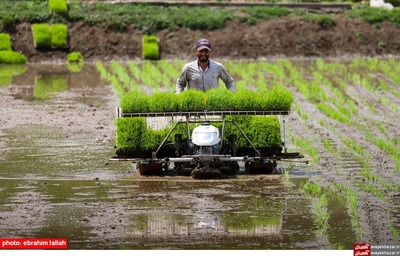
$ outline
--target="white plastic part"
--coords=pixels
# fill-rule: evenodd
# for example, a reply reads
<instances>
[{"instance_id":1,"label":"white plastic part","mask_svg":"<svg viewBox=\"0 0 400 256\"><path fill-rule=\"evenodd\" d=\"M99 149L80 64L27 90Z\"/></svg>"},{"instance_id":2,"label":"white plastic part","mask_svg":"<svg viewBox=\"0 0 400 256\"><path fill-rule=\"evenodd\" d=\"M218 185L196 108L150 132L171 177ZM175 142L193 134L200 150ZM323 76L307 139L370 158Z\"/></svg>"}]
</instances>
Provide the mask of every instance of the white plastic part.
<instances>
[{"instance_id":1,"label":"white plastic part","mask_svg":"<svg viewBox=\"0 0 400 256\"><path fill-rule=\"evenodd\" d=\"M219 129L216 127L207 123L203 123L203 124L195 128L194 129L192 135L192 141L195 145L202 146L212 146L219 143L220 142Z\"/></svg>"}]
</instances>

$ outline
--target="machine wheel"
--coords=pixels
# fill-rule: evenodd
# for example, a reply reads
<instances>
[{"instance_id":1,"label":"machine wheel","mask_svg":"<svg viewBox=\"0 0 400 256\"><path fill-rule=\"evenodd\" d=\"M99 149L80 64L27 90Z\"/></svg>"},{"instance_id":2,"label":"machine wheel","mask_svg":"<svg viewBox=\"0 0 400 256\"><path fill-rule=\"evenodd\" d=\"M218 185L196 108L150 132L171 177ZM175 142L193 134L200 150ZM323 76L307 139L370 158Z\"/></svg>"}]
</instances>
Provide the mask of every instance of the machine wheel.
<instances>
[{"instance_id":1,"label":"machine wheel","mask_svg":"<svg viewBox=\"0 0 400 256\"><path fill-rule=\"evenodd\" d=\"M140 175L162 175L162 164L160 163L139 163L138 166L138 170Z\"/></svg>"},{"instance_id":2,"label":"machine wheel","mask_svg":"<svg viewBox=\"0 0 400 256\"><path fill-rule=\"evenodd\" d=\"M191 174L192 178L197 179L218 179L222 178L222 172L217 169L212 168L208 167L196 167L192 172Z\"/></svg>"},{"instance_id":3,"label":"machine wheel","mask_svg":"<svg viewBox=\"0 0 400 256\"><path fill-rule=\"evenodd\" d=\"M272 162L247 162L246 165L246 171L247 171L252 174L270 174L276 172L276 163Z\"/></svg>"}]
</instances>

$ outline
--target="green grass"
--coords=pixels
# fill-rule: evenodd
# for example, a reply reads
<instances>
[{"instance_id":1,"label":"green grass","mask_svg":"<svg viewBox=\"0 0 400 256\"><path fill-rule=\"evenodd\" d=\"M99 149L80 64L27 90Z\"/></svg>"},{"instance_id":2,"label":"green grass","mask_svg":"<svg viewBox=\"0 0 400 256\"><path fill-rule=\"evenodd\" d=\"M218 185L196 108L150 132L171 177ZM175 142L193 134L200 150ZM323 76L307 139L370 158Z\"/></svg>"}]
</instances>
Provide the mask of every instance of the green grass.
<instances>
[{"instance_id":1,"label":"green grass","mask_svg":"<svg viewBox=\"0 0 400 256\"><path fill-rule=\"evenodd\" d=\"M323 27L327 27L334 26L335 23L333 18L324 14L318 15L307 16L306 12L279 7L251 7L235 8L200 6L196 7L190 6L161 6L145 4L110 4L99 2L95 4L89 4L82 1L71 1L68 5L68 15L65 14L65 7L62 0L56 4L61 6L59 7L50 7L57 12L52 12L47 1L3 1L0 13L0 32L13 27L23 21L31 23L65 23L69 22L82 21L90 25L103 24L107 27L121 30L125 30L130 25L134 25L145 33L151 34L161 30L175 30L179 28L213 30L223 27L229 21L235 19L240 20L250 25L254 24L258 21L263 20L291 15L305 16L307 22L316 22ZM367 5L363 5L363 8L354 9L346 12L350 17L361 18L372 24L379 24L384 21L389 21L399 25L400 23L400 18L399 10L387 11L377 9L367 8ZM56 0L51 0L50 3L53 6Z\"/></svg>"}]
</instances>

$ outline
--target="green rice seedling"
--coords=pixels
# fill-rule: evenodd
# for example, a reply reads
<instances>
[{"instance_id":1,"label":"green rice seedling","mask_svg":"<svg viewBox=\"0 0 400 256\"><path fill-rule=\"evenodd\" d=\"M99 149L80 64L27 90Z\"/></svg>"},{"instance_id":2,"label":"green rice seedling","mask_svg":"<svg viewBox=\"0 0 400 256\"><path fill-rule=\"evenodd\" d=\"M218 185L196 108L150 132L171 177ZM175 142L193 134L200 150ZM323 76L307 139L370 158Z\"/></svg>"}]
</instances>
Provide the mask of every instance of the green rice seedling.
<instances>
[{"instance_id":1,"label":"green rice seedling","mask_svg":"<svg viewBox=\"0 0 400 256\"><path fill-rule=\"evenodd\" d=\"M163 79L160 71L156 66L154 61L146 60L142 62L142 68L141 79L144 85L148 87L153 89L153 92L157 92L160 91L161 84L163 83L162 79Z\"/></svg>"},{"instance_id":2,"label":"green rice seedling","mask_svg":"<svg viewBox=\"0 0 400 256\"><path fill-rule=\"evenodd\" d=\"M108 72L106 68L102 62L96 62L96 67L97 71L99 71L101 79L107 80L108 76Z\"/></svg>"},{"instance_id":3,"label":"green rice seedling","mask_svg":"<svg viewBox=\"0 0 400 256\"><path fill-rule=\"evenodd\" d=\"M361 190L362 190L375 196L379 198L381 201L386 202L387 202L386 196L384 192L380 190L377 186L375 186L372 184L366 183L364 183L360 185Z\"/></svg>"},{"instance_id":4,"label":"green rice seedling","mask_svg":"<svg viewBox=\"0 0 400 256\"><path fill-rule=\"evenodd\" d=\"M4 33L0 33L0 51L10 51L12 50L11 43L11 38L9 34Z\"/></svg>"},{"instance_id":5,"label":"green rice seedling","mask_svg":"<svg viewBox=\"0 0 400 256\"><path fill-rule=\"evenodd\" d=\"M303 149L303 151L307 153L311 158L314 163L318 163L319 161L319 154L317 149L310 140L294 136L292 136L292 137L294 141L297 146Z\"/></svg>"},{"instance_id":6,"label":"green rice seedling","mask_svg":"<svg viewBox=\"0 0 400 256\"><path fill-rule=\"evenodd\" d=\"M67 13L67 0L49 0L49 5L50 11L56 13L60 14L64 14Z\"/></svg>"},{"instance_id":7,"label":"green rice seedling","mask_svg":"<svg viewBox=\"0 0 400 256\"><path fill-rule=\"evenodd\" d=\"M18 52L12 51L0 51L0 65L1 63L6 64L25 64L27 60L26 56Z\"/></svg>"},{"instance_id":8,"label":"green rice seedling","mask_svg":"<svg viewBox=\"0 0 400 256\"><path fill-rule=\"evenodd\" d=\"M265 116L261 117L253 116L227 116L226 119L228 121L225 130L225 134L230 135L236 135L237 139L236 144L240 147L250 147L247 141L243 136L239 129L232 123L229 121L234 121L252 142L255 147L266 147L272 150L281 150L281 137L280 132L279 121L276 116Z\"/></svg>"},{"instance_id":9,"label":"green rice seedling","mask_svg":"<svg viewBox=\"0 0 400 256\"><path fill-rule=\"evenodd\" d=\"M131 74L133 80L134 79L139 79L141 75L141 71L139 67L136 62L132 61L129 61L128 64L128 68Z\"/></svg>"},{"instance_id":10,"label":"green rice seedling","mask_svg":"<svg viewBox=\"0 0 400 256\"><path fill-rule=\"evenodd\" d=\"M346 117L342 114L338 112L335 108L330 105L325 104L327 103L321 102L317 104L317 109L319 110L329 117L335 120L345 124L351 125L352 123L352 121L348 118Z\"/></svg>"},{"instance_id":11,"label":"green rice seedling","mask_svg":"<svg viewBox=\"0 0 400 256\"><path fill-rule=\"evenodd\" d=\"M84 59L83 55L79 52L70 52L72 53L68 53L67 58L67 62L70 63L80 63L84 61Z\"/></svg>"},{"instance_id":12,"label":"green rice seedling","mask_svg":"<svg viewBox=\"0 0 400 256\"><path fill-rule=\"evenodd\" d=\"M240 90L238 91L234 94L235 110L261 110L261 105L262 99L261 95L257 92L251 90L245 89L247 90Z\"/></svg>"},{"instance_id":13,"label":"green rice seedling","mask_svg":"<svg viewBox=\"0 0 400 256\"><path fill-rule=\"evenodd\" d=\"M255 147L263 147L274 148L281 147L282 142L281 138L279 122L278 118L275 116L268 117L260 116L253 116L250 124L246 130L249 138L252 142Z\"/></svg>"},{"instance_id":14,"label":"green rice seedling","mask_svg":"<svg viewBox=\"0 0 400 256\"><path fill-rule=\"evenodd\" d=\"M312 196L317 197L319 197L320 196L322 191L322 187L316 184L309 181L307 181L302 187L304 191L305 191Z\"/></svg>"},{"instance_id":15,"label":"green rice seedling","mask_svg":"<svg viewBox=\"0 0 400 256\"><path fill-rule=\"evenodd\" d=\"M214 110L234 110L235 106L234 98L234 94L232 91L225 89L227 88L219 87L221 88L217 88L206 91L206 106L207 110L211 111Z\"/></svg>"},{"instance_id":16,"label":"green rice seedling","mask_svg":"<svg viewBox=\"0 0 400 256\"><path fill-rule=\"evenodd\" d=\"M145 140L147 129L145 118L137 117L133 118L120 118L116 120L116 150L118 155L129 155L137 151L142 149L141 143Z\"/></svg>"},{"instance_id":17,"label":"green rice seedling","mask_svg":"<svg viewBox=\"0 0 400 256\"><path fill-rule=\"evenodd\" d=\"M67 25L63 24L53 24L50 26L51 40L51 47L54 48L67 48L68 29Z\"/></svg>"},{"instance_id":18,"label":"green rice seedling","mask_svg":"<svg viewBox=\"0 0 400 256\"><path fill-rule=\"evenodd\" d=\"M331 214L328 210L328 198L326 194L323 194L319 197L317 197L313 204L314 217L314 221L317 227L321 233L326 235L329 229L329 224L328 222L330 218L330 214Z\"/></svg>"},{"instance_id":19,"label":"green rice seedling","mask_svg":"<svg viewBox=\"0 0 400 256\"><path fill-rule=\"evenodd\" d=\"M347 199L347 204L348 202L350 212L352 229L355 231L357 240L361 238L364 232L363 229L361 222L361 216L359 216L357 203L358 201L358 195L356 191L348 187L344 187L344 191Z\"/></svg>"},{"instance_id":20,"label":"green rice seedling","mask_svg":"<svg viewBox=\"0 0 400 256\"><path fill-rule=\"evenodd\" d=\"M392 111L392 112L396 113L398 112L398 108L397 104L390 102L391 101L387 98L383 96L382 95L379 99L380 104L381 103Z\"/></svg>"},{"instance_id":21,"label":"green rice seedling","mask_svg":"<svg viewBox=\"0 0 400 256\"><path fill-rule=\"evenodd\" d=\"M362 169L359 173L360 175L365 177L368 181L372 181L370 182L376 183L380 180L378 175L371 172L371 170L366 169Z\"/></svg>"},{"instance_id":22,"label":"green rice seedling","mask_svg":"<svg viewBox=\"0 0 400 256\"><path fill-rule=\"evenodd\" d=\"M67 55L67 67L69 71L78 73L79 72L83 69L84 65L83 63L84 59L84 58L80 52L72 52Z\"/></svg>"},{"instance_id":23,"label":"green rice seedling","mask_svg":"<svg viewBox=\"0 0 400 256\"><path fill-rule=\"evenodd\" d=\"M154 35L145 35L143 36L142 51L142 55L144 59L149 60L159 60L160 58L158 41L160 40Z\"/></svg>"},{"instance_id":24,"label":"green rice seedling","mask_svg":"<svg viewBox=\"0 0 400 256\"><path fill-rule=\"evenodd\" d=\"M145 94L140 92L136 92L132 91L132 92L127 93L123 96L121 100L120 105L122 112L129 113L145 113L149 112L149 96Z\"/></svg>"},{"instance_id":25,"label":"green rice seedling","mask_svg":"<svg viewBox=\"0 0 400 256\"><path fill-rule=\"evenodd\" d=\"M33 24L32 27L33 36L34 40L34 44L35 48L50 48L52 45L52 38L49 25L48 24L44 24L40 23L42 24Z\"/></svg>"},{"instance_id":26,"label":"green rice seedling","mask_svg":"<svg viewBox=\"0 0 400 256\"><path fill-rule=\"evenodd\" d=\"M303 112L301 108L300 110L300 106L298 104L294 104L293 107L294 111L296 111L300 117L304 120L307 120L308 118L308 117L307 113ZM324 120L319 120L322 121Z\"/></svg>"},{"instance_id":27,"label":"green rice seedling","mask_svg":"<svg viewBox=\"0 0 400 256\"><path fill-rule=\"evenodd\" d=\"M205 100L206 100L204 92L192 89L190 89L184 91L177 95L178 106L178 110L181 111L203 111L205 107Z\"/></svg>"},{"instance_id":28,"label":"green rice seedling","mask_svg":"<svg viewBox=\"0 0 400 256\"><path fill-rule=\"evenodd\" d=\"M149 97L149 103L148 101L149 107L149 111L152 112L176 112L178 109L177 96L175 93L171 92L159 92L161 93L156 93L150 96Z\"/></svg>"},{"instance_id":29,"label":"green rice seedling","mask_svg":"<svg viewBox=\"0 0 400 256\"><path fill-rule=\"evenodd\" d=\"M290 110L291 106L294 101L294 97L292 93L288 90L285 89L281 86L274 86L274 87L261 94L261 98L260 102L261 104L260 110Z\"/></svg>"},{"instance_id":30,"label":"green rice seedling","mask_svg":"<svg viewBox=\"0 0 400 256\"><path fill-rule=\"evenodd\" d=\"M333 247L337 250L345 250L346 248L344 243L339 242L334 244L333 243Z\"/></svg>"},{"instance_id":31,"label":"green rice seedling","mask_svg":"<svg viewBox=\"0 0 400 256\"><path fill-rule=\"evenodd\" d=\"M399 239L400 229L395 226L391 223L389 225L389 230L391 231L392 235L394 241L399 241Z\"/></svg>"}]
</instances>

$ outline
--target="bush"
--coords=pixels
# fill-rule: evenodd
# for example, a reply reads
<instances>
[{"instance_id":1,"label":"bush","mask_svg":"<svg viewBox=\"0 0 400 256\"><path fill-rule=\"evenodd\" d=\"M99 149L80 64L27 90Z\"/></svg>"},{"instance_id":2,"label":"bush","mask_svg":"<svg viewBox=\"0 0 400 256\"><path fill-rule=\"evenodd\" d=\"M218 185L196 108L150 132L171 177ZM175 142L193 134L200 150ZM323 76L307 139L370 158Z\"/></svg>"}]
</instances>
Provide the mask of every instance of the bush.
<instances>
[{"instance_id":1,"label":"bush","mask_svg":"<svg viewBox=\"0 0 400 256\"><path fill-rule=\"evenodd\" d=\"M62 24L54 24L50 26L51 40L51 47L54 48L65 48L67 47L68 29L66 25Z\"/></svg>"},{"instance_id":2,"label":"bush","mask_svg":"<svg viewBox=\"0 0 400 256\"><path fill-rule=\"evenodd\" d=\"M51 12L54 12L59 14L63 14L67 13L67 1L65 0L49 0L49 7Z\"/></svg>"},{"instance_id":3,"label":"bush","mask_svg":"<svg viewBox=\"0 0 400 256\"><path fill-rule=\"evenodd\" d=\"M22 54L17 52L11 51L0 51L0 63L9 64L25 64L27 60L27 58Z\"/></svg>"},{"instance_id":4,"label":"bush","mask_svg":"<svg viewBox=\"0 0 400 256\"><path fill-rule=\"evenodd\" d=\"M158 41L159 41L157 37L155 36L148 35L144 35L143 37L142 52L143 58L149 60L156 60L160 59L159 48Z\"/></svg>"},{"instance_id":5,"label":"bush","mask_svg":"<svg viewBox=\"0 0 400 256\"><path fill-rule=\"evenodd\" d=\"M8 51L12 50L11 45L11 38L9 34L4 33L0 33L0 51Z\"/></svg>"}]
</instances>

